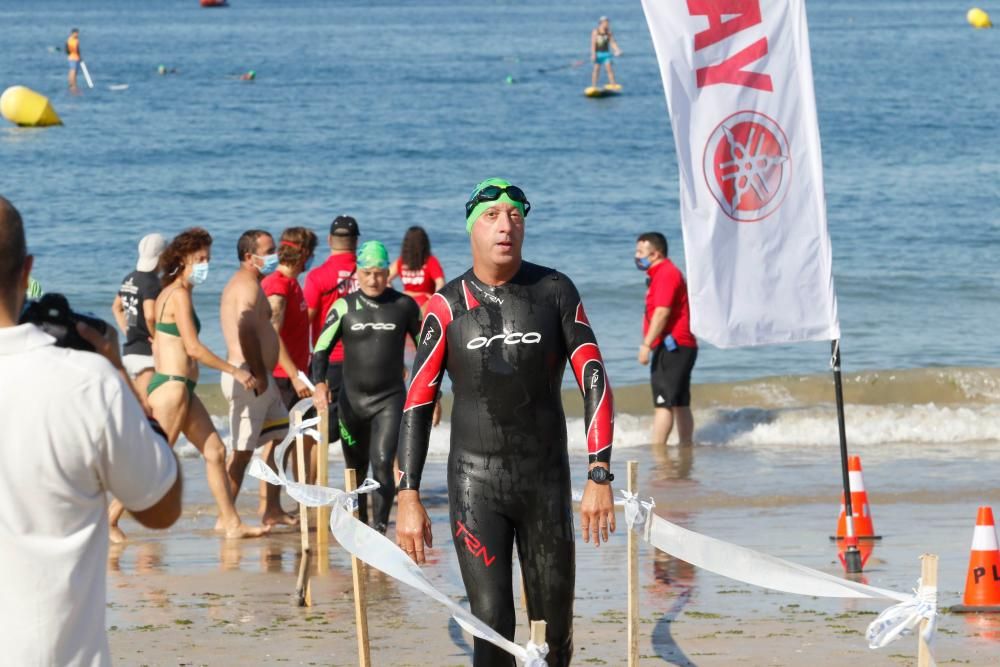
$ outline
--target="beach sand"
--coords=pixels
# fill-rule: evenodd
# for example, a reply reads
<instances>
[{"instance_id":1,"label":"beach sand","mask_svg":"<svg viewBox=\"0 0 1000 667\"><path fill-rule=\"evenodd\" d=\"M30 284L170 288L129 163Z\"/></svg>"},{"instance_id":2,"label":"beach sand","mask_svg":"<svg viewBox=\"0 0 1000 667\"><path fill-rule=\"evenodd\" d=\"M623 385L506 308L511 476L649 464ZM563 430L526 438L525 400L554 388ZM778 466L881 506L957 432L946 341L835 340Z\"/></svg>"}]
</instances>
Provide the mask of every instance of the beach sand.
<instances>
[{"instance_id":1,"label":"beach sand","mask_svg":"<svg viewBox=\"0 0 1000 667\"><path fill-rule=\"evenodd\" d=\"M175 527L163 533L145 531L127 519L122 523L131 540L111 550L107 625L117 665L225 665L251 661L261 664L357 665L350 562L335 541L329 551L327 572L312 577L312 608L294 605L299 539L297 530L245 542L226 542L210 532L214 516L200 459L186 458L185 514ZM916 640L909 636L878 652L866 648L864 630L889 601L839 601L767 592L696 569L642 544L640 555L641 652L644 664L703 665L915 665ZM805 446L760 447L628 448L616 455L616 470L622 472L626 458L640 461L640 492L656 499L658 514L687 528L835 574L842 573L830 535L835 527L840 493L837 451ZM907 593L916 585L923 551L940 554L940 606L960 603L977 505L1000 504L1000 488L982 484L982 463L1000 458L995 443L962 447L860 446L851 451L862 455L876 529L882 535L865 567L865 582ZM374 571L369 574L369 615L373 665L470 665L470 640L436 603ZM599 550L578 540L574 665L625 665L626 547L624 520L619 512L619 531ZM945 615L940 620L936 649L939 664L1000 664L1000 617ZM437 587L462 602L464 592L448 530L443 460L431 460L425 473L424 496L434 524L435 547L425 571ZM243 493L240 512L252 519L256 506L255 493ZM330 479L336 487L343 468L336 452ZM517 641L526 641L527 623L521 615ZM583 479L584 462L576 460L575 477Z\"/></svg>"}]
</instances>

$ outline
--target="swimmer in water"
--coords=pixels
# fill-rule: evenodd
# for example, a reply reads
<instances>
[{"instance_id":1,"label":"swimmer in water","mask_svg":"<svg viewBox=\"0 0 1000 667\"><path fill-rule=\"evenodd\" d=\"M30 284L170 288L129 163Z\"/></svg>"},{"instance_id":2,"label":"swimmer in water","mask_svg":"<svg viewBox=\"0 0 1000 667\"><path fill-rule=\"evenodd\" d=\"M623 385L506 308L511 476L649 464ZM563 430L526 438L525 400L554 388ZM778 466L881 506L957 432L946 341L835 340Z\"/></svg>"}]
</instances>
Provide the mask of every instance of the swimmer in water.
<instances>
[{"instance_id":1,"label":"swimmer in water","mask_svg":"<svg viewBox=\"0 0 1000 667\"><path fill-rule=\"evenodd\" d=\"M357 270L359 290L337 300L330 309L314 352L311 374L316 389L312 398L318 410L326 412L330 401L327 377L330 353L339 340L344 345L343 381L338 398L340 438L346 465L356 470L358 479L364 479L371 464L375 480L382 486L372 495L372 527L385 534L395 493L393 470L398 442L399 428L406 391L403 378L405 342L407 335L416 343L420 325L420 308L412 298L389 287L389 257L384 245L377 241L368 241L359 248L357 255ZM368 524L367 500L365 496L359 496L359 516Z\"/></svg>"},{"instance_id":2,"label":"swimmer in water","mask_svg":"<svg viewBox=\"0 0 1000 667\"><path fill-rule=\"evenodd\" d=\"M597 87L600 76L600 66L604 65L608 79L608 86L613 87L618 87L614 75L612 64L612 52L615 57L622 55L611 30L609 19L605 16L601 16L598 25L592 32L590 49L591 53L591 60L594 64L592 72L592 87Z\"/></svg>"},{"instance_id":3,"label":"swimmer in water","mask_svg":"<svg viewBox=\"0 0 1000 667\"><path fill-rule=\"evenodd\" d=\"M572 627L575 580L575 549L571 494L572 483L560 386L567 360L583 392L589 464L580 511L584 540L599 545L615 527L610 468L613 427L613 397L596 340L573 281L559 271L523 261L521 253L529 204L522 190L500 179L489 179L477 185L465 207L473 260L473 267L431 297L422 328L400 432L397 525L397 544L418 563L425 563L425 547L431 546L431 523L420 499L421 475L428 450L433 407L445 369L451 378L454 396L447 476L451 533L473 613L510 640L514 638L515 620L512 575L513 548L516 543L524 579L529 618L547 620L548 665L568 665L573 654ZM514 666L514 658L487 641L475 639L475 667Z\"/></svg>"}]
</instances>

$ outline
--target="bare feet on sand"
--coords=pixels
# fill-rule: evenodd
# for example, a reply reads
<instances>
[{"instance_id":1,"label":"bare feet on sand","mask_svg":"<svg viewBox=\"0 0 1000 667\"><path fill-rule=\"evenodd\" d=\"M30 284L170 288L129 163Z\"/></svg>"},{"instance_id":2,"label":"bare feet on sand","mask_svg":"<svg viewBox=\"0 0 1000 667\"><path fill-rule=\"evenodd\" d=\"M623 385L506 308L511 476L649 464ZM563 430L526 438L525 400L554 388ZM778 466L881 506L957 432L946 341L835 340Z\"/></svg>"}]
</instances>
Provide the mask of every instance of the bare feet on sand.
<instances>
[{"instance_id":1,"label":"bare feet on sand","mask_svg":"<svg viewBox=\"0 0 1000 667\"><path fill-rule=\"evenodd\" d=\"M127 539L125 533L116 525L110 525L109 528L109 539L111 543L116 544L124 543Z\"/></svg>"},{"instance_id":2,"label":"bare feet on sand","mask_svg":"<svg viewBox=\"0 0 1000 667\"><path fill-rule=\"evenodd\" d=\"M262 518L262 524L265 526L297 526L299 522L297 516L294 516L282 510L269 512L264 514Z\"/></svg>"},{"instance_id":3,"label":"bare feet on sand","mask_svg":"<svg viewBox=\"0 0 1000 667\"><path fill-rule=\"evenodd\" d=\"M271 528L270 526L251 527L241 522L238 522L227 526L223 522L221 518L216 521L215 530L218 532L224 532L227 539L241 539L259 537L268 534Z\"/></svg>"}]
</instances>

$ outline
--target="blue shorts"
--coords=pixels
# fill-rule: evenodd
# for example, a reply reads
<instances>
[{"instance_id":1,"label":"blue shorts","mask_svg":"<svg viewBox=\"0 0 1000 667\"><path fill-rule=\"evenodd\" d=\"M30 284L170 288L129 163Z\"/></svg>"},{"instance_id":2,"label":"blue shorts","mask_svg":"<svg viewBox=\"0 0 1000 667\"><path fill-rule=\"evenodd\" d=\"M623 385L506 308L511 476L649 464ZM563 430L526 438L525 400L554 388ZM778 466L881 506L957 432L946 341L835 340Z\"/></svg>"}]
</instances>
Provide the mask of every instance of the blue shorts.
<instances>
[{"instance_id":1,"label":"blue shorts","mask_svg":"<svg viewBox=\"0 0 1000 667\"><path fill-rule=\"evenodd\" d=\"M595 55L596 55L596 64L600 65L612 60L612 55L610 51L597 51Z\"/></svg>"},{"instance_id":2,"label":"blue shorts","mask_svg":"<svg viewBox=\"0 0 1000 667\"><path fill-rule=\"evenodd\" d=\"M69 68L70 72L75 72L79 71L79 66L80 60L68 60Z\"/></svg>"}]
</instances>

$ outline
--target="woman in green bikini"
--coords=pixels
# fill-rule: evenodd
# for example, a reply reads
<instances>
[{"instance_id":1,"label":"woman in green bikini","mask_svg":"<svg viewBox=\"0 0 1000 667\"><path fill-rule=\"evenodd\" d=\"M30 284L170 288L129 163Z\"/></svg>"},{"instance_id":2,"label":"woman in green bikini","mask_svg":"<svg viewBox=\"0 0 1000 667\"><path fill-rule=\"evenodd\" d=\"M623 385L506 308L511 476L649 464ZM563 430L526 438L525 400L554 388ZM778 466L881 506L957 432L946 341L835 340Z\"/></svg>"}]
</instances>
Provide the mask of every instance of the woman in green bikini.
<instances>
[{"instance_id":1,"label":"woman in green bikini","mask_svg":"<svg viewBox=\"0 0 1000 667\"><path fill-rule=\"evenodd\" d=\"M205 458L207 483L220 511L216 529L224 532L227 538L255 537L268 532L268 528L247 526L243 524L235 508L225 474L225 447L214 426L207 410L194 391L197 381L200 363L232 376L249 390L257 390L257 381L251 374L226 362L199 341L200 323L194 309L191 293L194 286L203 283L207 276L212 239L208 232L200 228L190 228L175 237L161 255L159 264L162 288L155 305L156 318L153 345L155 373L149 384L147 400L149 408L166 433L170 444L174 444L182 432ZM122 536L112 509L112 540Z\"/></svg>"}]
</instances>

